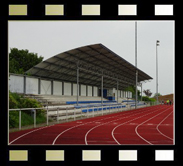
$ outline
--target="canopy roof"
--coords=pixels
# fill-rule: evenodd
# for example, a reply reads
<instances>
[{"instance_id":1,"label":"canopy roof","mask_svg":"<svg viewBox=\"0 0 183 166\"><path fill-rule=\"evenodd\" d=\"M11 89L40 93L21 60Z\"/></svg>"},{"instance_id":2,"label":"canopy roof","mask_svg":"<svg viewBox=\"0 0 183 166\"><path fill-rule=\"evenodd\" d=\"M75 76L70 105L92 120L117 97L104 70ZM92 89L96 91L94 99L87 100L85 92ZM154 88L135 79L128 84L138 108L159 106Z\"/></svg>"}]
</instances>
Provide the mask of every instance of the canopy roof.
<instances>
[{"instance_id":1,"label":"canopy roof","mask_svg":"<svg viewBox=\"0 0 183 166\"><path fill-rule=\"evenodd\" d=\"M117 86L117 79L118 81L118 88L122 90L131 85L135 85L136 73L136 68L138 71L138 82L153 79L148 75L128 62L124 59L103 45L101 44L95 44L93 45L89 45L77 48L61 53L50 58L36 65L27 71L26 73L30 73L31 75L43 78L49 79L69 82L76 83L77 81L77 68L79 68L79 83L82 84L101 87L101 74L104 77L103 82L103 88L113 88Z\"/></svg>"}]
</instances>

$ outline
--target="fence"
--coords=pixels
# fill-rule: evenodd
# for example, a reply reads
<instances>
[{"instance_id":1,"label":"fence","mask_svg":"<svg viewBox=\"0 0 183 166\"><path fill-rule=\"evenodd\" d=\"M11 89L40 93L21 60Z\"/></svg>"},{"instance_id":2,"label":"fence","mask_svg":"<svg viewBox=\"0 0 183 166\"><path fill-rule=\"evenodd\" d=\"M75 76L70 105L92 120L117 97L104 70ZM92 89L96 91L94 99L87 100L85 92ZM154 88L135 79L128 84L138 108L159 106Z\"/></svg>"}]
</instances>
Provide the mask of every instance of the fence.
<instances>
[{"instance_id":1,"label":"fence","mask_svg":"<svg viewBox=\"0 0 183 166\"><path fill-rule=\"evenodd\" d=\"M19 111L19 125L18 129L21 130L22 128L22 117L21 115L22 111L31 111L33 115L33 119L34 123L33 126L35 129L37 125L36 120L36 116L37 110L44 110L46 115L46 123L42 125L46 125L48 126L49 124L60 123L76 120L87 118L91 117L98 116L106 114L114 113L122 111L130 110L135 108L135 105L131 104L132 105L125 105L127 106L117 103L119 104L103 105L98 106L92 105L85 107L75 107L71 106L63 107L64 106L54 107L47 106L40 108L25 108L13 109L9 109L9 113L13 111ZM157 104L154 102L144 102L142 105L142 103L137 106L138 108L143 107L151 106Z\"/></svg>"}]
</instances>

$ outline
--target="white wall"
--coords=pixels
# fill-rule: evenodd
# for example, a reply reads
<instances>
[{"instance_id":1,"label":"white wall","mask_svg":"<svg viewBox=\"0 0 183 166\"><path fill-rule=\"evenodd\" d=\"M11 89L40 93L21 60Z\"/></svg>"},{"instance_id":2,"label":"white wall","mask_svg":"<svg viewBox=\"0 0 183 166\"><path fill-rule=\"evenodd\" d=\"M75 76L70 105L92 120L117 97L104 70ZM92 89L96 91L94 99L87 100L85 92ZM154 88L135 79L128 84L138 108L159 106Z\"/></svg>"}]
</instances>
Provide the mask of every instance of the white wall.
<instances>
[{"instance_id":1,"label":"white wall","mask_svg":"<svg viewBox=\"0 0 183 166\"><path fill-rule=\"evenodd\" d=\"M51 81L43 80L41 80L41 91L40 89L41 93L42 94L51 94Z\"/></svg>"},{"instance_id":2,"label":"white wall","mask_svg":"<svg viewBox=\"0 0 183 166\"><path fill-rule=\"evenodd\" d=\"M81 85L81 96L86 96L86 85Z\"/></svg>"},{"instance_id":3,"label":"white wall","mask_svg":"<svg viewBox=\"0 0 183 166\"><path fill-rule=\"evenodd\" d=\"M126 99L128 96L128 91L126 91Z\"/></svg>"},{"instance_id":4,"label":"white wall","mask_svg":"<svg viewBox=\"0 0 183 166\"><path fill-rule=\"evenodd\" d=\"M120 91L119 89L117 93L117 90L115 90L115 96L117 99L117 94L119 98L120 96Z\"/></svg>"},{"instance_id":5,"label":"white wall","mask_svg":"<svg viewBox=\"0 0 183 166\"><path fill-rule=\"evenodd\" d=\"M88 86L88 96L92 96L92 86Z\"/></svg>"},{"instance_id":6,"label":"white wall","mask_svg":"<svg viewBox=\"0 0 183 166\"><path fill-rule=\"evenodd\" d=\"M73 96L77 96L77 84L73 84Z\"/></svg>"},{"instance_id":7,"label":"white wall","mask_svg":"<svg viewBox=\"0 0 183 166\"><path fill-rule=\"evenodd\" d=\"M98 88L94 86L94 96L98 96Z\"/></svg>"},{"instance_id":8,"label":"white wall","mask_svg":"<svg viewBox=\"0 0 183 166\"><path fill-rule=\"evenodd\" d=\"M128 98L132 98L132 92L128 91L127 90L128 96Z\"/></svg>"},{"instance_id":9,"label":"white wall","mask_svg":"<svg viewBox=\"0 0 183 166\"><path fill-rule=\"evenodd\" d=\"M9 89L11 92L24 93L23 91L24 87L24 77L22 76L18 76L10 75L9 82Z\"/></svg>"},{"instance_id":10,"label":"white wall","mask_svg":"<svg viewBox=\"0 0 183 166\"><path fill-rule=\"evenodd\" d=\"M132 98L132 92L130 92L130 98Z\"/></svg>"},{"instance_id":11,"label":"white wall","mask_svg":"<svg viewBox=\"0 0 183 166\"><path fill-rule=\"evenodd\" d=\"M123 96L125 99L126 95L126 91L123 91Z\"/></svg>"},{"instance_id":12,"label":"white wall","mask_svg":"<svg viewBox=\"0 0 183 166\"><path fill-rule=\"evenodd\" d=\"M120 90L118 90L118 97L120 97Z\"/></svg>"},{"instance_id":13,"label":"white wall","mask_svg":"<svg viewBox=\"0 0 183 166\"><path fill-rule=\"evenodd\" d=\"M26 94L38 94L38 79L36 78L26 77Z\"/></svg>"},{"instance_id":14,"label":"white wall","mask_svg":"<svg viewBox=\"0 0 183 166\"><path fill-rule=\"evenodd\" d=\"M125 96L127 99L127 91L125 91Z\"/></svg>"},{"instance_id":15,"label":"white wall","mask_svg":"<svg viewBox=\"0 0 183 166\"><path fill-rule=\"evenodd\" d=\"M123 91L121 89L121 98L123 98Z\"/></svg>"},{"instance_id":16,"label":"white wall","mask_svg":"<svg viewBox=\"0 0 183 166\"><path fill-rule=\"evenodd\" d=\"M53 81L53 95L62 95L62 82L57 81Z\"/></svg>"},{"instance_id":17,"label":"white wall","mask_svg":"<svg viewBox=\"0 0 183 166\"><path fill-rule=\"evenodd\" d=\"M124 93L126 98L127 98L127 94L125 90Z\"/></svg>"},{"instance_id":18,"label":"white wall","mask_svg":"<svg viewBox=\"0 0 183 166\"><path fill-rule=\"evenodd\" d=\"M64 82L64 95L68 95L71 96L71 83Z\"/></svg>"},{"instance_id":19,"label":"white wall","mask_svg":"<svg viewBox=\"0 0 183 166\"><path fill-rule=\"evenodd\" d=\"M116 88L113 88L112 97L113 95L116 96L117 95L116 90Z\"/></svg>"},{"instance_id":20,"label":"white wall","mask_svg":"<svg viewBox=\"0 0 183 166\"><path fill-rule=\"evenodd\" d=\"M9 82L9 89L11 92L24 93L24 76L14 75L10 75ZM26 93L29 94L38 94L39 84L39 79L37 78L27 76L26 79ZM47 94L51 95L51 80L42 80L41 78L40 83L40 94ZM62 82L58 81L53 81L53 95L62 95ZM67 82L64 82L64 95L70 95L71 97L71 83ZM86 96L86 85L81 85L81 96ZM98 96L98 87L94 86L93 89L93 96ZM76 96L77 94L77 84L73 84L73 95ZM92 96L92 86L88 86L88 93L87 91L88 96Z\"/></svg>"}]
</instances>

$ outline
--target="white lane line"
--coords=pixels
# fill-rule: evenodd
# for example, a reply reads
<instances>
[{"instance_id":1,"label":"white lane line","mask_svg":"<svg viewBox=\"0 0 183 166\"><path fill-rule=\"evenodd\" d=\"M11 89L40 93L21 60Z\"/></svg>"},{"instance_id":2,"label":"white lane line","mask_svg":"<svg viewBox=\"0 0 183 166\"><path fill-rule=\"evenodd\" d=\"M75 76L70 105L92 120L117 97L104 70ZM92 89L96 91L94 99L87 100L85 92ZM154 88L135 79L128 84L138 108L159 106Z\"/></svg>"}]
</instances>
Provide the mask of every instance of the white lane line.
<instances>
[{"instance_id":1,"label":"white lane line","mask_svg":"<svg viewBox=\"0 0 183 166\"><path fill-rule=\"evenodd\" d=\"M34 132L45 128L52 127L53 125L49 126L48 126L36 129L22 135L18 137L9 143L9 145L16 141L17 140L29 134Z\"/></svg>"},{"instance_id":2,"label":"white lane line","mask_svg":"<svg viewBox=\"0 0 183 166\"><path fill-rule=\"evenodd\" d=\"M119 115L117 115L115 116L110 117L94 120L96 121L93 121L85 123L71 127L63 131L59 134L58 133L57 138L56 136L53 142L52 145L54 145L58 138L64 133L70 130L79 126L80 126L91 123L99 121L113 118L118 117L119 117ZM131 111L129 112L124 112L124 114L120 115L123 116L127 114L132 114L135 112ZM147 110L149 110L153 109L151 106L150 109ZM141 110L137 110L140 111L142 112L142 109L139 109ZM145 111L148 111L144 108L143 111L145 109Z\"/></svg>"},{"instance_id":3,"label":"white lane line","mask_svg":"<svg viewBox=\"0 0 183 166\"><path fill-rule=\"evenodd\" d=\"M51 126L47 126L33 130L18 137L10 142L9 145L21 138L27 135L37 131L40 130L44 129L45 128L52 127L55 125L49 125ZM105 119L111 118L113 117L108 117L108 118ZM126 112L129 113L133 113L131 112ZM79 121L80 123L82 122L80 121ZM79 126L81 125L76 125ZM116 116L112 116L114 117ZM56 126L58 126L57 124ZM93 122L93 121L92 120L92 122ZM85 122L85 124L86 124L86 123Z\"/></svg>"},{"instance_id":4,"label":"white lane line","mask_svg":"<svg viewBox=\"0 0 183 166\"><path fill-rule=\"evenodd\" d=\"M85 144L88 145L87 138L88 134L94 129L102 125L103 125L116 121L126 118L130 117L132 116L127 116L125 117L119 118L105 123L98 125L94 127L89 130L88 131L85 135ZM147 110L144 111L136 114L144 113L142 112L147 112ZM130 122L128 121L124 123ZM135 114L134 114L132 115L137 115ZM158 109L157 111L159 111ZM131 120L130 119L130 121L131 121Z\"/></svg>"},{"instance_id":5,"label":"white lane line","mask_svg":"<svg viewBox=\"0 0 183 166\"><path fill-rule=\"evenodd\" d=\"M159 127L162 123L164 121L173 113L173 111L165 117L157 126L156 128L160 134L161 134L167 138L171 140L174 140L170 137L169 137L161 132L159 129Z\"/></svg>"},{"instance_id":6,"label":"white lane line","mask_svg":"<svg viewBox=\"0 0 183 166\"><path fill-rule=\"evenodd\" d=\"M100 121L103 120L114 118L119 116L118 114L117 116L107 117L108 118L97 119L97 120L85 123L71 127L63 131L59 134L57 136L54 140L52 144L53 145L54 145L58 138L64 133L74 128L87 124ZM127 114L131 114L134 112L124 112ZM121 115L122 116L125 114Z\"/></svg>"},{"instance_id":7,"label":"white lane line","mask_svg":"<svg viewBox=\"0 0 183 166\"><path fill-rule=\"evenodd\" d=\"M116 143L120 145L120 144L117 140L114 135L114 132L116 129L117 128L120 126L121 126L127 123L135 120L148 115L158 111L160 110L156 110L156 111L151 112L147 114L141 116L130 120L126 122L122 123L118 125L112 130L111 134L113 138L116 142ZM161 107L160 109L162 109Z\"/></svg>"},{"instance_id":8,"label":"white lane line","mask_svg":"<svg viewBox=\"0 0 183 166\"><path fill-rule=\"evenodd\" d=\"M9 145L16 141L17 140L27 135L37 131L39 130L43 130L42 129L54 126L55 125L49 125L51 126L47 126L33 130L18 137L10 142ZM125 113L129 114L127 113L133 113L133 111L129 111L131 112L124 112ZM116 117L116 116L112 116L114 117L103 118L106 119ZM91 122L87 122L90 123L95 122L93 121ZM104 119L99 119L102 120ZM116 115L118 116L120 115ZM79 124L78 126L80 126ZM144 107L144 109L145 109L145 108ZM141 110L140 109L140 111L141 111ZM86 124L86 123L85 122L85 124ZM83 125L84 125L84 124L83 123ZM56 124L56 126L57 126L57 125ZM123 112L122 112L122 113L123 113Z\"/></svg>"},{"instance_id":9,"label":"white lane line","mask_svg":"<svg viewBox=\"0 0 183 166\"><path fill-rule=\"evenodd\" d=\"M169 107L168 109L167 109L164 111L150 118L138 125L135 129L136 134L142 139L149 144L153 145L153 144L144 138L139 134L137 130L138 130L138 127L150 120L161 114L170 109Z\"/></svg>"}]
</instances>

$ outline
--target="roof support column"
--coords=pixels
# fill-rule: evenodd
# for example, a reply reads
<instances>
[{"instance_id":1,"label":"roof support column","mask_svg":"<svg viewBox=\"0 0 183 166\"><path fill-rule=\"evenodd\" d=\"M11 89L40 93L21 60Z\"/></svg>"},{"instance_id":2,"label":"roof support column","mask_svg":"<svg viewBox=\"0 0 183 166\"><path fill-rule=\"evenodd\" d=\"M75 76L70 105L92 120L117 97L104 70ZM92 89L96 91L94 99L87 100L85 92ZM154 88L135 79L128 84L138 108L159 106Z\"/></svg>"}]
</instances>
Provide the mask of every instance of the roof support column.
<instances>
[{"instance_id":1,"label":"roof support column","mask_svg":"<svg viewBox=\"0 0 183 166\"><path fill-rule=\"evenodd\" d=\"M117 104L118 102L118 85L119 83L117 78L117 80Z\"/></svg>"},{"instance_id":2,"label":"roof support column","mask_svg":"<svg viewBox=\"0 0 183 166\"><path fill-rule=\"evenodd\" d=\"M23 88L23 93L26 94L26 77L25 74L23 78L24 78L23 82L24 80L23 85L24 85Z\"/></svg>"},{"instance_id":3,"label":"roof support column","mask_svg":"<svg viewBox=\"0 0 183 166\"><path fill-rule=\"evenodd\" d=\"M129 81L127 84L128 91L127 89L127 102L129 98ZM129 102L128 103L129 105Z\"/></svg>"},{"instance_id":4,"label":"roof support column","mask_svg":"<svg viewBox=\"0 0 183 166\"><path fill-rule=\"evenodd\" d=\"M77 105L78 107L79 94L79 60L77 63Z\"/></svg>"},{"instance_id":5,"label":"roof support column","mask_svg":"<svg viewBox=\"0 0 183 166\"><path fill-rule=\"evenodd\" d=\"M141 84L141 102L142 100L142 82Z\"/></svg>"},{"instance_id":6,"label":"roof support column","mask_svg":"<svg viewBox=\"0 0 183 166\"><path fill-rule=\"evenodd\" d=\"M53 88L54 84L53 86L53 80L51 80L51 95L53 95L53 91L54 87Z\"/></svg>"},{"instance_id":7,"label":"roof support column","mask_svg":"<svg viewBox=\"0 0 183 166\"><path fill-rule=\"evenodd\" d=\"M38 94L41 94L41 80L42 79L38 78Z\"/></svg>"},{"instance_id":8,"label":"roof support column","mask_svg":"<svg viewBox=\"0 0 183 166\"><path fill-rule=\"evenodd\" d=\"M103 106L103 72L102 70L101 83L101 102Z\"/></svg>"},{"instance_id":9,"label":"roof support column","mask_svg":"<svg viewBox=\"0 0 183 166\"><path fill-rule=\"evenodd\" d=\"M135 108L137 109L138 96L138 92L137 94L138 90L137 85L138 74L138 70L136 70L136 97Z\"/></svg>"}]
</instances>

